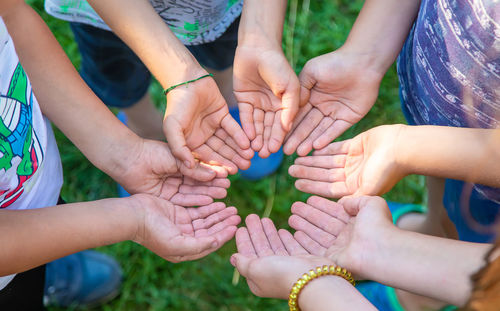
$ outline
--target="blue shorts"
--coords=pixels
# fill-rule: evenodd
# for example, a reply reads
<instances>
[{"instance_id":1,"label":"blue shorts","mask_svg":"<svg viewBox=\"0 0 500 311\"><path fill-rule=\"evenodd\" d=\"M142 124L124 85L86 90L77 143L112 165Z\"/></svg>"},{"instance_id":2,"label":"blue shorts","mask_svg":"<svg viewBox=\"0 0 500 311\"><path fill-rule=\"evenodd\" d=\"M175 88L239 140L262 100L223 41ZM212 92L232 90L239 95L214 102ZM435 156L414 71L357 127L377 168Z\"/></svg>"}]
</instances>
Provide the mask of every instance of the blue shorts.
<instances>
[{"instance_id":1,"label":"blue shorts","mask_svg":"<svg viewBox=\"0 0 500 311\"><path fill-rule=\"evenodd\" d=\"M112 32L81 23L69 23L74 34L81 56L80 74L84 80L99 98L108 106L123 108L130 107L142 98L148 90L151 80L150 72L130 48ZM223 35L213 42L187 47L202 66L216 70L223 70L232 66L236 47L239 21L239 17L230 26Z\"/></svg>"}]
</instances>

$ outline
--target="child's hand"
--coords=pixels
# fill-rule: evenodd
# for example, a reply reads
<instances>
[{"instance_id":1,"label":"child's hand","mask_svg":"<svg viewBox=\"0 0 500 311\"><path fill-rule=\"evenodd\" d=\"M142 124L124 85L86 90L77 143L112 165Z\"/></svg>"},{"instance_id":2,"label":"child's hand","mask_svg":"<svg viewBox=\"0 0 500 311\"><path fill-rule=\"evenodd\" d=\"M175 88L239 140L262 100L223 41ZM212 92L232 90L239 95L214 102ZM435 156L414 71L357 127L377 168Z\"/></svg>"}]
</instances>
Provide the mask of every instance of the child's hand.
<instances>
[{"instance_id":1,"label":"child's hand","mask_svg":"<svg viewBox=\"0 0 500 311\"><path fill-rule=\"evenodd\" d=\"M381 195L387 192L408 173L398 164L398 137L404 125L388 125L374 128L349 140L333 143L320 150L315 151L312 156L297 158L294 165L289 168L290 175L297 178L295 185L298 190L331 198L338 198L348 195Z\"/></svg>"},{"instance_id":2,"label":"child's hand","mask_svg":"<svg viewBox=\"0 0 500 311\"><path fill-rule=\"evenodd\" d=\"M185 208L171 203L171 202L147 195L134 195L129 199L133 200L140 221L134 241L146 247L165 259L172 262L179 262L201 258L223 246L226 242L233 238L240 220L235 207L226 207L224 203L219 202L196 208Z\"/></svg>"},{"instance_id":3,"label":"child's hand","mask_svg":"<svg viewBox=\"0 0 500 311\"><path fill-rule=\"evenodd\" d=\"M236 236L236 241L238 252L231 257L231 262L246 279L250 289L256 296L287 299L293 285L301 275L318 266L334 264L332 261L326 258L309 255L307 251L300 245L288 231L282 229L278 232L270 219L266 218L261 219L256 215L249 215L246 219L247 228L243 227L238 229Z\"/></svg>"},{"instance_id":4,"label":"child's hand","mask_svg":"<svg viewBox=\"0 0 500 311\"><path fill-rule=\"evenodd\" d=\"M300 86L298 79L285 57L281 49L261 48L242 46L238 46L235 56L234 65L234 91L239 107L241 123L246 134L252 141L252 149L259 152L259 156L265 158L279 150L287 133L290 129L299 108Z\"/></svg>"},{"instance_id":5,"label":"child's hand","mask_svg":"<svg viewBox=\"0 0 500 311\"><path fill-rule=\"evenodd\" d=\"M131 193L147 193L168 200L175 204L183 206L198 206L210 204L215 199L223 199L227 194L226 189L231 185L226 177L227 173L224 169L216 166L209 167L198 162L193 169L188 169L178 160L173 157L166 143L157 141L145 140L139 140L135 148L129 149L118 169L109 168L107 173Z\"/></svg>"},{"instance_id":6,"label":"child's hand","mask_svg":"<svg viewBox=\"0 0 500 311\"><path fill-rule=\"evenodd\" d=\"M235 174L238 169L247 169L250 165L250 160L254 154L250 147L250 141L236 121L230 115L227 105L214 80L210 76L194 82L175 88L167 94L167 106L164 123L164 131L169 145L174 155L188 168L194 168L196 164L195 158L212 165L222 166L231 174Z\"/></svg>"},{"instance_id":7,"label":"child's hand","mask_svg":"<svg viewBox=\"0 0 500 311\"><path fill-rule=\"evenodd\" d=\"M359 121L372 107L378 95L379 86L383 75L365 65L364 56L346 52L340 49L334 52L319 56L308 61L299 76L303 95L301 101L308 102L300 110L295 120L292 130L287 137L284 147L284 152L289 155L296 151L301 156L305 156L313 149L321 149L340 135L351 126Z\"/></svg>"},{"instance_id":8,"label":"child's hand","mask_svg":"<svg viewBox=\"0 0 500 311\"><path fill-rule=\"evenodd\" d=\"M294 237L308 252L314 255L327 257L341 266L351 271L357 279L364 279L368 277L369 264L373 254L384 251L377 247L379 241L387 239L391 236L391 229L395 228L393 224L390 212L385 201L379 197L344 197L338 203L314 196L308 199L307 203L299 202L294 203L292 207L292 215L289 219L290 226L296 230Z\"/></svg>"}]
</instances>

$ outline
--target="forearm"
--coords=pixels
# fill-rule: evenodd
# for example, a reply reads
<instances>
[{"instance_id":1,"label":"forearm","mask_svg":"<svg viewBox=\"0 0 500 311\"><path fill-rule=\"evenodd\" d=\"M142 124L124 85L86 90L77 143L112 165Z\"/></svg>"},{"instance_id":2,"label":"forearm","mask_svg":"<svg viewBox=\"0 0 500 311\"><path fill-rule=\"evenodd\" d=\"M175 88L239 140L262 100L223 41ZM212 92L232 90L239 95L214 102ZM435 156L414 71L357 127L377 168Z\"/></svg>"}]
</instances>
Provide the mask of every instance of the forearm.
<instances>
[{"instance_id":1,"label":"forearm","mask_svg":"<svg viewBox=\"0 0 500 311\"><path fill-rule=\"evenodd\" d=\"M363 269L363 277L391 286L460 306L467 301L472 289L471 276L485 265L484 257L492 245L477 243L472 243L429 236L414 232L402 230L395 227L388 230L382 239L378 239L372 250L367 250L365 265Z\"/></svg>"},{"instance_id":2,"label":"forearm","mask_svg":"<svg viewBox=\"0 0 500 311\"><path fill-rule=\"evenodd\" d=\"M367 310L377 310L363 296L360 292L355 289L351 284L342 278L335 276L324 276L312 281L301 291L298 302L301 310L306 311L320 311L349 310L358 310L362 311Z\"/></svg>"},{"instance_id":3,"label":"forearm","mask_svg":"<svg viewBox=\"0 0 500 311\"><path fill-rule=\"evenodd\" d=\"M164 88L196 78L205 73L204 69L200 66L194 57L177 38L147 0L91 0L88 1L106 23L138 56Z\"/></svg>"},{"instance_id":4,"label":"forearm","mask_svg":"<svg viewBox=\"0 0 500 311\"><path fill-rule=\"evenodd\" d=\"M69 204L30 210L0 210L0 245L2 245L0 253L0 276L21 272L72 253L87 249L133 239L138 231L138 217L132 204L130 198L121 198Z\"/></svg>"},{"instance_id":5,"label":"forearm","mask_svg":"<svg viewBox=\"0 0 500 311\"><path fill-rule=\"evenodd\" d=\"M350 53L358 54L364 58L368 59L371 67L376 71L384 74L395 60L400 51L418 12L420 0L367 0L359 14L353 26L345 43L341 49Z\"/></svg>"},{"instance_id":6,"label":"forearm","mask_svg":"<svg viewBox=\"0 0 500 311\"><path fill-rule=\"evenodd\" d=\"M500 150L500 129L478 129L432 126L405 126L401 131L397 144L397 164L408 174L417 174L462 180L486 185L494 187L500 187Z\"/></svg>"},{"instance_id":7,"label":"forearm","mask_svg":"<svg viewBox=\"0 0 500 311\"><path fill-rule=\"evenodd\" d=\"M245 0L239 27L238 40L238 45L253 46L264 46L279 49L281 50L281 46L284 20L286 12L287 2L286 0L267 1L255 0Z\"/></svg>"},{"instance_id":8,"label":"forearm","mask_svg":"<svg viewBox=\"0 0 500 311\"><path fill-rule=\"evenodd\" d=\"M139 143L139 138L120 122L94 94L83 81L41 18L24 2L20 2L15 9L11 10L3 17L14 43L22 65L26 72L32 84L34 93L44 114L80 149L93 164L108 173L118 170L126 161L125 157L130 154L132 149Z\"/></svg>"}]
</instances>

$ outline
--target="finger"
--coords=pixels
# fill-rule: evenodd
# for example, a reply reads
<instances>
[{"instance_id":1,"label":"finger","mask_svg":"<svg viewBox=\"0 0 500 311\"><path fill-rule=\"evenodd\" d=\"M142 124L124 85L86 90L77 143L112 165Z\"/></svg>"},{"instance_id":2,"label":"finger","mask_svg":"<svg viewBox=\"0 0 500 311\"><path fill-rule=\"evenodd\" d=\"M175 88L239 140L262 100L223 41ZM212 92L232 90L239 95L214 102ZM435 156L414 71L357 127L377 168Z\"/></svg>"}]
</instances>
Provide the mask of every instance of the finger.
<instances>
[{"instance_id":1,"label":"finger","mask_svg":"<svg viewBox=\"0 0 500 311\"><path fill-rule=\"evenodd\" d=\"M279 229L278 234L286 249L291 256L293 256L309 254L295 239L292 234L288 231L283 229Z\"/></svg>"},{"instance_id":2,"label":"finger","mask_svg":"<svg viewBox=\"0 0 500 311\"><path fill-rule=\"evenodd\" d=\"M229 174L236 174L239 168L231 161L227 159L211 148L206 144L204 144L194 150L194 152L197 156L199 158L210 165L216 165L221 166L225 168Z\"/></svg>"},{"instance_id":3,"label":"finger","mask_svg":"<svg viewBox=\"0 0 500 311\"><path fill-rule=\"evenodd\" d=\"M316 127L302 143L298 146L297 150L298 150L305 147L306 148L312 148L313 146L313 142L332 126L334 122L330 117L324 117L321 121Z\"/></svg>"},{"instance_id":4,"label":"finger","mask_svg":"<svg viewBox=\"0 0 500 311\"><path fill-rule=\"evenodd\" d=\"M226 205L222 202L215 202L213 203L195 208L188 208L187 211L189 215L192 220L202 219L206 218L211 215L219 212L225 209L226 209Z\"/></svg>"},{"instance_id":5,"label":"finger","mask_svg":"<svg viewBox=\"0 0 500 311\"><path fill-rule=\"evenodd\" d=\"M243 130L249 139L252 140L256 137L256 133L254 124L253 113L253 105L248 103L238 103L238 107L240 116L240 120L242 125Z\"/></svg>"},{"instance_id":6,"label":"finger","mask_svg":"<svg viewBox=\"0 0 500 311\"><path fill-rule=\"evenodd\" d=\"M328 169L298 165L292 165L289 169L289 174L296 178L325 182L329 182L331 183L345 181L345 172L344 168L336 168Z\"/></svg>"},{"instance_id":7,"label":"finger","mask_svg":"<svg viewBox=\"0 0 500 311\"><path fill-rule=\"evenodd\" d=\"M271 248L276 255L289 255L278 234L278 232L273 222L268 218L262 218L261 221L262 226L265 233L270 244Z\"/></svg>"},{"instance_id":8,"label":"finger","mask_svg":"<svg viewBox=\"0 0 500 311\"><path fill-rule=\"evenodd\" d=\"M195 232L195 235L199 235L202 236L206 234L207 235L216 235L230 227L236 227L241 221L241 217L238 215L233 215L229 217L220 222L216 223L211 227L207 229L202 229L198 231Z\"/></svg>"},{"instance_id":9,"label":"finger","mask_svg":"<svg viewBox=\"0 0 500 311\"><path fill-rule=\"evenodd\" d=\"M267 158L271 153L269 150L269 141L271 137L272 132L272 128L274 120L275 113L272 111L266 111L265 114L264 123L263 146L261 150L259 152L259 156L262 158Z\"/></svg>"},{"instance_id":10,"label":"finger","mask_svg":"<svg viewBox=\"0 0 500 311\"><path fill-rule=\"evenodd\" d=\"M306 105L301 108L298 112L296 116L291 129L287 134L287 135L285 139L286 142L293 132L306 116L313 107L310 103L306 103Z\"/></svg>"},{"instance_id":11,"label":"finger","mask_svg":"<svg viewBox=\"0 0 500 311\"><path fill-rule=\"evenodd\" d=\"M295 150L297 149L297 153L301 156L305 156L311 150L302 149L300 154L297 148L309 135L316 127L320 123L324 116L317 108L312 108L308 113L293 132L291 136L288 138L287 142L288 148Z\"/></svg>"},{"instance_id":12,"label":"finger","mask_svg":"<svg viewBox=\"0 0 500 311\"><path fill-rule=\"evenodd\" d=\"M196 161L195 164L194 168L189 168L185 166L182 162L178 161L179 169L180 173L183 175L188 176L193 179L201 181L209 181L214 179L218 174L212 167L201 165L200 161ZM227 176L227 171L226 174Z\"/></svg>"},{"instance_id":13,"label":"finger","mask_svg":"<svg viewBox=\"0 0 500 311\"><path fill-rule=\"evenodd\" d=\"M249 273L249 267L251 259L239 253L238 253L231 255L230 261L233 266L237 269L242 276L247 277Z\"/></svg>"},{"instance_id":14,"label":"finger","mask_svg":"<svg viewBox=\"0 0 500 311\"><path fill-rule=\"evenodd\" d=\"M350 142L353 140L351 139L343 141L335 142L334 142L326 146L321 149L318 149L313 152L313 156L330 155L334 155L347 154L349 150Z\"/></svg>"},{"instance_id":15,"label":"finger","mask_svg":"<svg viewBox=\"0 0 500 311\"><path fill-rule=\"evenodd\" d=\"M351 216L347 213L342 205L336 202L317 196L312 196L307 199L307 204L345 223L346 223L350 220Z\"/></svg>"},{"instance_id":16,"label":"finger","mask_svg":"<svg viewBox=\"0 0 500 311\"><path fill-rule=\"evenodd\" d=\"M221 126L233 139L236 143L241 149L246 149L250 148L250 142L247 136L243 130L236 121L230 116L229 111L223 119L222 118Z\"/></svg>"},{"instance_id":17,"label":"finger","mask_svg":"<svg viewBox=\"0 0 500 311\"><path fill-rule=\"evenodd\" d=\"M337 168L342 168L345 166L346 156L344 155L335 155L331 156L312 156L300 157L296 158L294 164L303 166L312 167L322 168L326 169Z\"/></svg>"},{"instance_id":18,"label":"finger","mask_svg":"<svg viewBox=\"0 0 500 311\"><path fill-rule=\"evenodd\" d=\"M308 89L305 87L301 85L300 92L300 107L304 107L308 102L310 97L310 89Z\"/></svg>"},{"instance_id":19,"label":"finger","mask_svg":"<svg viewBox=\"0 0 500 311\"><path fill-rule=\"evenodd\" d=\"M255 127L256 135L255 139L252 142L252 149L257 152L261 150L263 146L264 141L263 137L264 131L264 122L265 112L261 109L255 108L254 111L254 123Z\"/></svg>"},{"instance_id":20,"label":"finger","mask_svg":"<svg viewBox=\"0 0 500 311\"><path fill-rule=\"evenodd\" d=\"M215 136L219 138L226 144L238 153L242 158L250 160L253 156L254 152L251 148L247 149L241 149L227 133L224 129L219 129L215 132Z\"/></svg>"},{"instance_id":21,"label":"finger","mask_svg":"<svg viewBox=\"0 0 500 311\"><path fill-rule=\"evenodd\" d=\"M217 187L223 188L225 189L229 188L230 184L230 180L227 178L216 178L212 180L208 181L205 182L196 180L189 177L184 177L182 185L198 186Z\"/></svg>"},{"instance_id":22,"label":"finger","mask_svg":"<svg viewBox=\"0 0 500 311\"><path fill-rule=\"evenodd\" d=\"M341 120L336 120L326 131L313 142L313 145L314 149L320 149L324 147L335 139L343 133L350 127L352 126L352 124L348 122Z\"/></svg>"},{"instance_id":23,"label":"finger","mask_svg":"<svg viewBox=\"0 0 500 311\"><path fill-rule=\"evenodd\" d=\"M336 236L325 231L320 228L316 227L316 226L305 219L301 217L294 214L294 215L290 216L289 221L290 226L297 231L301 231L308 235L312 239L322 246L322 247L327 248L334 244Z\"/></svg>"},{"instance_id":24,"label":"finger","mask_svg":"<svg viewBox=\"0 0 500 311\"><path fill-rule=\"evenodd\" d=\"M236 244L238 252L245 256L252 258L257 258L257 254L249 234L247 228L243 227L240 227L236 232Z\"/></svg>"},{"instance_id":25,"label":"finger","mask_svg":"<svg viewBox=\"0 0 500 311\"><path fill-rule=\"evenodd\" d=\"M274 121L271 128L271 133L270 138L268 142L268 148L269 152L273 153L277 152L280 148L283 142L284 138L286 134L286 130L282 127L282 125L280 121L282 113L283 112L279 111L275 113L274 117Z\"/></svg>"},{"instance_id":26,"label":"finger","mask_svg":"<svg viewBox=\"0 0 500 311\"><path fill-rule=\"evenodd\" d=\"M299 226L304 225L310 228L309 224L316 227L325 232L333 236L337 236L342 230L347 223L342 220L338 219L329 214L322 211L308 204L306 204L297 202L297 203L292 205L292 214L299 216L308 222L310 224L298 223L295 224ZM308 231L301 227L294 228L294 229L305 232L312 236ZM313 227L308 230L313 230ZM340 207L342 210L343 208L341 205ZM346 219L348 216L346 213Z\"/></svg>"},{"instance_id":27,"label":"finger","mask_svg":"<svg viewBox=\"0 0 500 311\"><path fill-rule=\"evenodd\" d=\"M236 150L233 149L229 146L223 141L219 138L215 136L211 136L205 143L213 150L217 150L217 153L229 161L235 164L238 168L243 169L247 169L250 165L250 161L241 157ZM237 148L240 149L242 148Z\"/></svg>"},{"instance_id":28,"label":"finger","mask_svg":"<svg viewBox=\"0 0 500 311\"><path fill-rule=\"evenodd\" d=\"M201 253L198 257L199 258L201 258L217 250L223 246L230 240L234 237L237 229L236 225L232 226L228 226L212 235L216 240L217 245ZM193 258L193 259L197 259L198 258Z\"/></svg>"},{"instance_id":29,"label":"finger","mask_svg":"<svg viewBox=\"0 0 500 311\"><path fill-rule=\"evenodd\" d=\"M346 184L342 181L330 183L330 182L313 181L306 179L300 179L295 182L295 187L300 191L307 193L315 194L321 196L332 198L339 198L351 194L347 188Z\"/></svg>"},{"instance_id":30,"label":"finger","mask_svg":"<svg viewBox=\"0 0 500 311\"><path fill-rule=\"evenodd\" d=\"M213 202L213 198L209 196L203 195L189 194L175 193L170 200L173 204L187 207L196 206L201 206L209 204Z\"/></svg>"},{"instance_id":31,"label":"finger","mask_svg":"<svg viewBox=\"0 0 500 311\"><path fill-rule=\"evenodd\" d=\"M189 195L202 195L215 199L221 199L225 198L227 194L227 190L225 188L217 187L203 186L199 186L181 185L179 188L179 192L180 194Z\"/></svg>"},{"instance_id":32,"label":"finger","mask_svg":"<svg viewBox=\"0 0 500 311\"><path fill-rule=\"evenodd\" d=\"M237 214L237 211L235 207L227 207L202 219L196 219L192 221L193 228L196 232L199 230L212 228L217 224L223 222L227 219ZM231 223L229 225L237 225ZM201 235L201 232L197 233Z\"/></svg>"},{"instance_id":33,"label":"finger","mask_svg":"<svg viewBox=\"0 0 500 311\"><path fill-rule=\"evenodd\" d=\"M183 129L179 123L175 118L171 116L167 116L164 122L163 128L169 146L172 152L176 158L180 159L187 168L195 168L195 159L191 152L191 150L187 147Z\"/></svg>"},{"instance_id":34,"label":"finger","mask_svg":"<svg viewBox=\"0 0 500 311\"><path fill-rule=\"evenodd\" d=\"M295 75L291 74L293 75L292 81L290 81L281 98L282 113L281 116L281 126L285 133L291 130L293 121L299 109L300 99L300 94L301 88L299 83L297 79L295 79Z\"/></svg>"},{"instance_id":35,"label":"finger","mask_svg":"<svg viewBox=\"0 0 500 311\"><path fill-rule=\"evenodd\" d=\"M227 169L219 165L213 165L203 162L199 162L199 165L203 167L207 168L215 172L216 174L216 178L225 178L228 176L228 172ZM182 174L182 169L181 172ZM192 177L194 176L189 176Z\"/></svg>"},{"instance_id":36,"label":"finger","mask_svg":"<svg viewBox=\"0 0 500 311\"><path fill-rule=\"evenodd\" d=\"M295 240L310 254L318 256L323 256L326 252L326 248L325 248L315 241L308 236L308 235L301 231L297 231L294 235Z\"/></svg>"},{"instance_id":37,"label":"finger","mask_svg":"<svg viewBox=\"0 0 500 311\"><path fill-rule=\"evenodd\" d=\"M180 261L186 260L190 260L195 258L199 258L204 252L209 251L215 250L216 247L218 247L218 243L215 238L216 237L209 236L198 238L193 237L189 236L179 236L179 237L171 241L169 249L169 256L173 256L192 257L190 258L181 259Z\"/></svg>"},{"instance_id":38,"label":"finger","mask_svg":"<svg viewBox=\"0 0 500 311\"><path fill-rule=\"evenodd\" d=\"M255 214L251 214L246 218L245 222L253 244L256 252L259 257L273 255L274 253L271 248L270 244L266 236L264 231L259 217Z\"/></svg>"}]
</instances>

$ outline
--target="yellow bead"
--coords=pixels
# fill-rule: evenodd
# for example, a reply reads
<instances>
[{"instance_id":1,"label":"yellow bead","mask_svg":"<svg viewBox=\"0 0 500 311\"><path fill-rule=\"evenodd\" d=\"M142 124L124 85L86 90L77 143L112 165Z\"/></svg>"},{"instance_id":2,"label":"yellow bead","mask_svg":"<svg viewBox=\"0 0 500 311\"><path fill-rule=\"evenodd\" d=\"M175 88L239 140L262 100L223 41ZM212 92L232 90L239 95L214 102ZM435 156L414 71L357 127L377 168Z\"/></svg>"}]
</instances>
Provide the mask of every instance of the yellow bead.
<instances>
[{"instance_id":1,"label":"yellow bead","mask_svg":"<svg viewBox=\"0 0 500 311\"><path fill-rule=\"evenodd\" d=\"M335 266L333 265L331 265L329 269L330 269L330 273L335 273Z\"/></svg>"},{"instance_id":2,"label":"yellow bead","mask_svg":"<svg viewBox=\"0 0 500 311\"><path fill-rule=\"evenodd\" d=\"M316 273L320 275L322 275L322 268L321 267L317 267L316 269Z\"/></svg>"},{"instance_id":3,"label":"yellow bead","mask_svg":"<svg viewBox=\"0 0 500 311\"><path fill-rule=\"evenodd\" d=\"M325 265L322 267L322 270L324 274L328 274L329 270L329 267Z\"/></svg>"},{"instance_id":4,"label":"yellow bead","mask_svg":"<svg viewBox=\"0 0 500 311\"><path fill-rule=\"evenodd\" d=\"M336 266L336 272L339 273L342 271L342 268L338 266L337 268Z\"/></svg>"},{"instance_id":5,"label":"yellow bead","mask_svg":"<svg viewBox=\"0 0 500 311\"><path fill-rule=\"evenodd\" d=\"M310 277L314 279L315 278L317 277L316 272L314 270L310 270L309 273Z\"/></svg>"}]
</instances>

